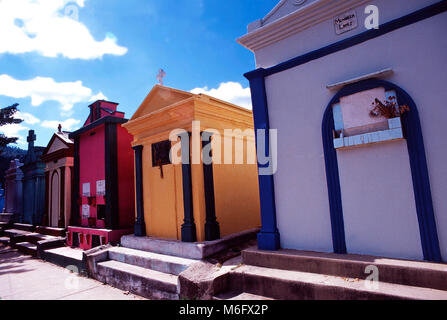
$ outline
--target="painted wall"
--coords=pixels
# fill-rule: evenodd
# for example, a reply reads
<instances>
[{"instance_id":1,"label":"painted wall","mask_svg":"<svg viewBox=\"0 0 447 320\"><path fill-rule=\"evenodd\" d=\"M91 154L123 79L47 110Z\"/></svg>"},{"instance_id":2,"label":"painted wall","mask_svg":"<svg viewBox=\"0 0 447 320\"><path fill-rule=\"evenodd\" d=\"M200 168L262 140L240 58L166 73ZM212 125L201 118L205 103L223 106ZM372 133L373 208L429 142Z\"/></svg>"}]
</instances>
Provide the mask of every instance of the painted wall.
<instances>
[{"instance_id":1,"label":"painted wall","mask_svg":"<svg viewBox=\"0 0 447 320\"><path fill-rule=\"evenodd\" d=\"M133 136L128 133L127 130L120 125L117 125L117 145L118 153L117 151L118 161L118 177L119 185L118 183L119 205L119 222L121 227L124 228L133 227L135 220L134 216L135 208L135 204L134 200L135 196L134 183L134 153L131 146Z\"/></svg>"},{"instance_id":2,"label":"painted wall","mask_svg":"<svg viewBox=\"0 0 447 320\"><path fill-rule=\"evenodd\" d=\"M431 183L435 214L443 259L447 260L447 202L445 195L447 181L446 150L442 130L447 120L446 100L447 66L445 59L447 48L447 38L437 36L441 30L447 30L447 12L400 29L356 46L268 77L266 82L271 128L278 128L279 146L278 173L274 176L278 221L282 246L287 248L332 251L327 190L321 136L321 123L325 108L336 92L326 90L326 85L390 67L395 71L394 75L386 79L401 87L411 95L419 109ZM347 225L347 245L350 250L367 253L420 258L419 238L415 237L414 200L408 187L409 177L408 155L402 143L392 143L341 154L339 160L343 200ZM337 41L365 30L361 28L337 38L330 20L324 23L257 52L257 61L260 66L267 66L301 54L324 44ZM363 188L368 193L385 183L384 176L365 172L364 168L379 169L379 164L391 160L390 167L385 172L387 187L391 195L398 196L402 202L394 207L379 201L378 195L368 200L361 214L387 218L386 212L398 211L401 216L383 221L371 220L367 223L372 229L366 233L366 224L361 224L359 213L360 205L365 199L359 192L351 197L349 193L354 192L355 180L360 176L368 180L369 186ZM436 1L397 1L371 1L379 6L384 21L398 17ZM392 241L397 229L405 240L412 239L405 249L402 241ZM361 245L355 237L360 233L374 248ZM374 230L381 230L381 237L373 234ZM395 155L392 160L386 157L386 153ZM394 188L402 191L397 193Z\"/></svg>"},{"instance_id":3,"label":"painted wall","mask_svg":"<svg viewBox=\"0 0 447 320\"><path fill-rule=\"evenodd\" d=\"M247 151L252 158L256 160L255 139L247 139L233 138L235 139L226 138L229 142L233 144L233 163L237 163L235 162L236 153L243 154L244 164L225 164L223 155L221 160L221 164L213 164L216 212L217 220L227 222L220 225L221 236L228 235L252 228L261 226L260 217L259 194L259 190L257 182L257 164L247 164ZM242 144L242 148L236 148L235 140L238 139ZM224 146L222 146L222 156L224 153Z\"/></svg>"},{"instance_id":4,"label":"painted wall","mask_svg":"<svg viewBox=\"0 0 447 320\"><path fill-rule=\"evenodd\" d=\"M82 218L82 205L88 204L88 198L82 196L83 183L90 183L90 193L92 196L96 195L96 181L105 179L105 131L104 124L84 133L80 137L79 155L80 177L80 195L82 202L79 213ZM97 208L94 206L90 206L90 217L97 217ZM99 195L96 200L98 204L105 204L104 197ZM101 220L97 220L97 227L101 228L105 228L105 222ZM81 219L81 226L88 227L88 219Z\"/></svg>"}]
</instances>

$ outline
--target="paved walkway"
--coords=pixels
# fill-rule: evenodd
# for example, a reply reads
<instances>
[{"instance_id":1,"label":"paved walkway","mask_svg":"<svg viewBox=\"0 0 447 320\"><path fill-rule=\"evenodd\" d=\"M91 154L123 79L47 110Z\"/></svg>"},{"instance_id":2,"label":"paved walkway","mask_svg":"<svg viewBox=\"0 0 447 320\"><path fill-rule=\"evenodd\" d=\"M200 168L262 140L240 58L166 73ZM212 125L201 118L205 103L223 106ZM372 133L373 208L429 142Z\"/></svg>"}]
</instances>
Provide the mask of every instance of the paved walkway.
<instances>
[{"instance_id":1,"label":"paved walkway","mask_svg":"<svg viewBox=\"0 0 447 320\"><path fill-rule=\"evenodd\" d=\"M63 268L29 256L13 251L1 245L0 246L0 299L7 300L143 300L143 298L133 295L101 283L95 280L79 276Z\"/></svg>"}]
</instances>

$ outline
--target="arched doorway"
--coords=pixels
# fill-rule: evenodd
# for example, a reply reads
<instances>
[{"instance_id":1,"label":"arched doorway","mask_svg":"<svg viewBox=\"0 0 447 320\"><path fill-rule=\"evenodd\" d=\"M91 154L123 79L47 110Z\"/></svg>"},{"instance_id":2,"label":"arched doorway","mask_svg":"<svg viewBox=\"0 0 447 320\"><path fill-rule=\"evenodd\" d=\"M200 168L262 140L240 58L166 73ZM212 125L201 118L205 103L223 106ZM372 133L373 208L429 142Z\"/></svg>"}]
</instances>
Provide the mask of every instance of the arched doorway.
<instances>
[{"instance_id":1,"label":"arched doorway","mask_svg":"<svg viewBox=\"0 0 447 320\"><path fill-rule=\"evenodd\" d=\"M58 227L59 225L60 200L60 180L59 175L57 171L55 171L52 176L51 181L51 206L50 223L51 227Z\"/></svg>"},{"instance_id":2,"label":"arched doorway","mask_svg":"<svg viewBox=\"0 0 447 320\"><path fill-rule=\"evenodd\" d=\"M346 193L350 190L343 190L342 185L347 185L342 180L346 180L346 170L342 173L345 177L341 177L340 167L340 155L334 147L334 132L335 126L333 108L344 97L375 88L383 88L388 91L395 91L398 103L410 106L410 111L402 116L402 126L405 140L408 162L410 168L412 188L414 199L413 207L415 212L409 212L416 215L422 253L425 260L439 262L441 261L441 257L433 208L424 144L417 106L409 95L401 88L387 81L372 79L346 86L337 93L328 105L323 118L322 131L330 210L334 251L339 254L349 252L346 233L352 226L346 224L344 210L349 211L343 202L353 202ZM406 221L401 217L393 216L395 225L399 226L400 221L404 226ZM377 225L381 223L386 227L387 221L379 221ZM396 227L395 233L399 236L400 228ZM360 182L366 185L370 181L364 180ZM387 183L386 176L382 182ZM368 170L367 162L364 170ZM389 210L390 214L393 215L393 210ZM382 236L377 233L377 237Z\"/></svg>"}]
</instances>

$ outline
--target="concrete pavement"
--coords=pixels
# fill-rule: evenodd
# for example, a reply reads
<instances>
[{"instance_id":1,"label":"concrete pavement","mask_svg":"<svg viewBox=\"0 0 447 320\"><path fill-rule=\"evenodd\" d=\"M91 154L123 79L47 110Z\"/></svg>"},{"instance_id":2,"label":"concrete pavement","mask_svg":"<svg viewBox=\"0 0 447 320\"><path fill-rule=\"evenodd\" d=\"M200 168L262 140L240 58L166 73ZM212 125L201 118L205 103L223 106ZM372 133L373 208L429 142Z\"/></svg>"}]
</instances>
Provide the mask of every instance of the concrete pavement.
<instances>
[{"instance_id":1,"label":"concrete pavement","mask_svg":"<svg viewBox=\"0 0 447 320\"><path fill-rule=\"evenodd\" d=\"M0 245L0 299L5 300L144 300L144 298L136 296L115 288L109 286L95 280L80 276L68 270L41 260L35 259Z\"/></svg>"}]
</instances>

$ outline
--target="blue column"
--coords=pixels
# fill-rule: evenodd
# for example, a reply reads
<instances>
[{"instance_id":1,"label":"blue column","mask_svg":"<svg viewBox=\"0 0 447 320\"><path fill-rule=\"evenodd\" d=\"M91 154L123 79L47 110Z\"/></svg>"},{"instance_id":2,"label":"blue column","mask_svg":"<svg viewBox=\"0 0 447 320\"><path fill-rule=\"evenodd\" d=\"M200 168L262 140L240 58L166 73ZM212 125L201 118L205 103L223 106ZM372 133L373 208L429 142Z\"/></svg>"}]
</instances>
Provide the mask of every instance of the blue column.
<instances>
[{"instance_id":1,"label":"blue column","mask_svg":"<svg viewBox=\"0 0 447 320\"><path fill-rule=\"evenodd\" d=\"M258 175L259 182L261 217L262 228L258 236L258 247L262 250L278 250L280 247L280 235L277 226L273 175ZM266 95L266 91L264 77L264 69L258 69L244 75L250 82L253 109L254 125L256 131L261 129L265 129L265 150L270 150L269 130L270 128L269 124L268 107ZM268 165L262 165L258 163L258 167L268 167ZM258 146L258 141L255 142Z\"/></svg>"}]
</instances>

